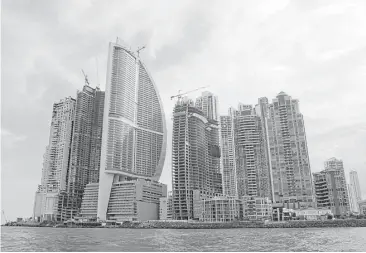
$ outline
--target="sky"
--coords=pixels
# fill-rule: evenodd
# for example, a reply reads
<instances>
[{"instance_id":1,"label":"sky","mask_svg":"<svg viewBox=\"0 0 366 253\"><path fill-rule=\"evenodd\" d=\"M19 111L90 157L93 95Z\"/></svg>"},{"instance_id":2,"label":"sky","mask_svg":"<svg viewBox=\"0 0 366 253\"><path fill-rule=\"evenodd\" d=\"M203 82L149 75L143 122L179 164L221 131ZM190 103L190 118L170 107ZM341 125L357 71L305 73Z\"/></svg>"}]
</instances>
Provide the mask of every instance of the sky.
<instances>
[{"instance_id":1,"label":"sky","mask_svg":"<svg viewBox=\"0 0 366 253\"><path fill-rule=\"evenodd\" d=\"M32 0L3 0L1 18L1 172L1 204L8 220L32 216L35 191L40 183L43 157L48 140L53 103L67 96L76 96L76 90L84 86L84 79L81 69L88 75L91 86L105 87L108 45L118 37L133 49L146 45L140 55L150 72L158 88L166 115L168 135L168 149L161 180L171 188L171 135L173 102L169 96L203 86L211 86L207 89L218 95L220 114L224 116L230 106L236 107L240 103L256 105L258 97L268 97L271 101L281 90L300 101L300 109L304 116L312 172L322 171L324 161L334 156L343 160L346 173L353 169L358 172L363 198L366 196L366 1L318 1L314 0L240 1L180 1L158 0L154 1ZM191 98L199 96L201 92L192 92Z\"/></svg>"}]
</instances>

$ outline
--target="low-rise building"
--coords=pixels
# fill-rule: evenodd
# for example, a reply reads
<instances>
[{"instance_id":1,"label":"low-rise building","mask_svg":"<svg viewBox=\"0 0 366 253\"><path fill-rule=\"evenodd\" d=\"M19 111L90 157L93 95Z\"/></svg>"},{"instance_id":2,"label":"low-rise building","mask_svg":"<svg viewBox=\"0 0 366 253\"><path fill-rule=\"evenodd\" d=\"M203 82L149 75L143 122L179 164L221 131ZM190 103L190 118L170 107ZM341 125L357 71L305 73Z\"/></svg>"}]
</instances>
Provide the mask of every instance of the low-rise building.
<instances>
[{"instance_id":1,"label":"low-rise building","mask_svg":"<svg viewBox=\"0 0 366 253\"><path fill-rule=\"evenodd\" d=\"M159 207L159 220L172 220L172 213L173 215L172 208L172 193L170 190L167 197L162 197L160 198Z\"/></svg>"},{"instance_id":2,"label":"low-rise building","mask_svg":"<svg viewBox=\"0 0 366 253\"><path fill-rule=\"evenodd\" d=\"M271 219L272 213L272 205L271 201L267 198L257 197L248 196L244 196L242 199L243 209L243 217L244 219L253 220L266 220Z\"/></svg>"},{"instance_id":3,"label":"low-rise building","mask_svg":"<svg viewBox=\"0 0 366 253\"><path fill-rule=\"evenodd\" d=\"M206 199L202 200L202 213L199 220L205 222L231 222L237 220L239 220L242 214L241 200L233 197L217 196L210 199Z\"/></svg>"},{"instance_id":4,"label":"low-rise building","mask_svg":"<svg viewBox=\"0 0 366 253\"><path fill-rule=\"evenodd\" d=\"M80 216L84 219L92 220L96 220L97 219L97 215L98 197L99 183L91 183L85 186L82 202Z\"/></svg>"},{"instance_id":5,"label":"low-rise building","mask_svg":"<svg viewBox=\"0 0 366 253\"><path fill-rule=\"evenodd\" d=\"M125 178L125 180L113 183L109 200L107 214L107 220L118 221L116 222L127 221L135 221L158 220L159 216L159 207L160 197L167 197L167 189L166 185L149 179L133 178ZM95 219L97 215L98 195L99 183L91 183L85 188L81 210L81 217L91 220ZM98 221L101 217L97 217Z\"/></svg>"},{"instance_id":6,"label":"low-rise building","mask_svg":"<svg viewBox=\"0 0 366 253\"><path fill-rule=\"evenodd\" d=\"M323 220L327 219L328 215L332 215L333 216L331 209L322 209L310 208L306 208L308 209L294 210L296 217L299 217L300 219L307 220Z\"/></svg>"},{"instance_id":7,"label":"low-rise building","mask_svg":"<svg viewBox=\"0 0 366 253\"><path fill-rule=\"evenodd\" d=\"M359 213L365 215L366 215L366 200L362 200L358 202L359 208Z\"/></svg>"}]
</instances>

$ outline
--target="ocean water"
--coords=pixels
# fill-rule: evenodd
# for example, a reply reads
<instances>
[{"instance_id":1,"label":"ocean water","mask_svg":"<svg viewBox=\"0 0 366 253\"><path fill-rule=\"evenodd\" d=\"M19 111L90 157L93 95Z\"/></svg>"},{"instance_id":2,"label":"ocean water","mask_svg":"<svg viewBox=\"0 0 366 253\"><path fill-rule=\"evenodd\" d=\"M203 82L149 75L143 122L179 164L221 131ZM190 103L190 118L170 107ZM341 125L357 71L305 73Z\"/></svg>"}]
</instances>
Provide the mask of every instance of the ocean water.
<instances>
[{"instance_id":1,"label":"ocean water","mask_svg":"<svg viewBox=\"0 0 366 253\"><path fill-rule=\"evenodd\" d=\"M1 251L119 251L201 251L325 251L366 251L366 228L313 228L299 229L295 228L281 229L265 229L261 228L255 229L246 228L234 229L218 229L214 230L204 229L131 229L65 228L41 228L19 227L1 227Z\"/></svg>"}]
</instances>

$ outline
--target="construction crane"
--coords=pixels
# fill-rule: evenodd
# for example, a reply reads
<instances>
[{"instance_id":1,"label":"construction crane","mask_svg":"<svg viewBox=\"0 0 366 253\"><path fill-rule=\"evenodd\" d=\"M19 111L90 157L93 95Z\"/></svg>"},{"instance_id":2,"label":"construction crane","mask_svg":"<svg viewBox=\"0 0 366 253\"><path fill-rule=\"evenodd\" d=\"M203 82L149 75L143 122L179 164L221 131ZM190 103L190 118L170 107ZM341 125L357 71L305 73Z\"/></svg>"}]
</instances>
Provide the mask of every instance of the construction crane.
<instances>
[{"instance_id":1,"label":"construction crane","mask_svg":"<svg viewBox=\"0 0 366 253\"><path fill-rule=\"evenodd\" d=\"M6 223L8 223L7 219L6 218L4 210L2 210L2 214Z\"/></svg>"},{"instance_id":2,"label":"construction crane","mask_svg":"<svg viewBox=\"0 0 366 253\"><path fill-rule=\"evenodd\" d=\"M84 76L85 80L85 85L86 83L89 87L90 86L87 75L85 73L82 68L82 72Z\"/></svg>"},{"instance_id":3,"label":"construction crane","mask_svg":"<svg viewBox=\"0 0 366 253\"><path fill-rule=\"evenodd\" d=\"M147 47L145 46L141 46L143 47L138 48L136 51L138 55L139 58L139 52Z\"/></svg>"},{"instance_id":4,"label":"construction crane","mask_svg":"<svg viewBox=\"0 0 366 253\"><path fill-rule=\"evenodd\" d=\"M195 91L209 87L210 86L203 86L205 87L200 87L198 88L184 93L180 93L180 89L179 92L178 90L179 94L172 96L171 95L171 100L176 97L178 97L178 101L179 100L183 97L182 96Z\"/></svg>"},{"instance_id":5,"label":"construction crane","mask_svg":"<svg viewBox=\"0 0 366 253\"><path fill-rule=\"evenodd\" d=\"M99 88L100 84L99 83L99 78L98 63L98 58L96 58L96 63L97 77L97 86L95 87Z\"/></svg>"}]
</instances>

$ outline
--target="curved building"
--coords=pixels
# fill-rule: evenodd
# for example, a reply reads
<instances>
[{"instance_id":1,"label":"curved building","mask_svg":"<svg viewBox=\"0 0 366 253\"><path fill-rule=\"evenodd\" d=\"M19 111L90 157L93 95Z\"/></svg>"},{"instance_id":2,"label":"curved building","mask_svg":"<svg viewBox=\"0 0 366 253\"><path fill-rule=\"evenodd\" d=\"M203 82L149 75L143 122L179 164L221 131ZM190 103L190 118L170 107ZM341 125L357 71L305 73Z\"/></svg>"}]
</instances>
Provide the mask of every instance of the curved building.
<instances>
[{"instance_id":1,"label":"curved building","mask_svg":"<svg viewBox=\"0 0 366 253\"><path fill-rule=\"evenodd\" d=\"M101 159L97 215L100 220L107 220L108 210L113 209L110 205L112 201L111 192L112 186L118 182L140 179L159 181L164 164L166 151L166 140L167 136L166 129L165 117L161 101L155 85L146 68L137 55L119 44L110 43L109 48L105 97Z\"/></svg>"}]
</instances>

